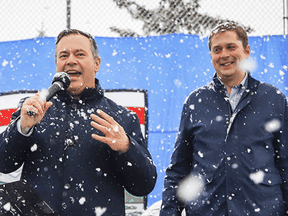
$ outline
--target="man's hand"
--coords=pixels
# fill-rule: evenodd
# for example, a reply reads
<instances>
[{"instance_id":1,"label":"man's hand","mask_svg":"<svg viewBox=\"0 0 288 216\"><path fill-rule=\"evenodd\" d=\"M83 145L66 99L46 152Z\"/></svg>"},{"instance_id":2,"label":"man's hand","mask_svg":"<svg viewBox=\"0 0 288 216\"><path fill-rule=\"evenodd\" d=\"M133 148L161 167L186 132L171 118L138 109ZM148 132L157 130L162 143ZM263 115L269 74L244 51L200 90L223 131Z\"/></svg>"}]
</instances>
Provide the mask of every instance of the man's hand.
<instances>
[{"instance_id":1,"label":"man's hand","mask_svg":"<svg viewBox=\"0 0 288 216\"><path fill-rule=\"evenodd\" d=\"M42 101L40 98L39 92L32 97L25 100L21 109L21 118L20 116L21 122L21 130L23 134L27 134L30 129L31 128L36 124L41 121L44 116L45 113L52 104L53 106L53 103L51 102ZM36 114L31 116L27 114L30 110L31 113L31 111L35 113Z\"/></svg>"},{"instance_id":2,"label":"man's hand","mask_svg":"<svg viewBox=\"0 0 288 216\"><path fill-rule=\"evenodd\" d=\"M122 126L121 126L110 116L104 112L98 109L97 112L101 117L98 116L94 114L91 114L90 117L95 121L91 121L91 125L95 128L102 132L105 136L101 136L94 134L92 134L92 138L93 138L104 143L108 144L111 148L112 149L121 153L126 153L129 147L129 140Z\"/></svg>"}]
</instances>

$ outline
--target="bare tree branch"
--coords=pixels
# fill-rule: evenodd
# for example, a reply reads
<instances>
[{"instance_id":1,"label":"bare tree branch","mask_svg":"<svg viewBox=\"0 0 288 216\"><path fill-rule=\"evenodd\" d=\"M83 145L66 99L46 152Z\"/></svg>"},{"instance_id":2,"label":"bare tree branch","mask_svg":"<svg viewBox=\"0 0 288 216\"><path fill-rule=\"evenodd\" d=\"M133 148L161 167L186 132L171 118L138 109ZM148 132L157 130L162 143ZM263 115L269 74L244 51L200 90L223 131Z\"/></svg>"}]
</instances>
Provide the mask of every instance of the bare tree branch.
<instances>
[{"instance_id":1,"label":"bare tree branch","mask_svg":"<svg viewBox=\"0 0 288 216\"><path fill-rule=\"evenodd\" d=\"M150 10L138 4L132 0L113 0L120 9L126 9L133 19L140 20L143 22L142 29L144 33L144 36L155 35L160 35L174 33L184 33L191 34L204 35L207 31L211 31L217 24L233 20L227 20L216 17L212 17L206 14L201 14L197 11L200 7L199 0L193 0L186 2L186 4L184 0L160 0L158 8ZM139 36L139 34L130 30L120 29L116 27L110 27L111 31L117 33L121 36L130 36L132 37ZM255 31L249 26L244 26L245 30L249 33Z\"/></svg>"}]
</instances>

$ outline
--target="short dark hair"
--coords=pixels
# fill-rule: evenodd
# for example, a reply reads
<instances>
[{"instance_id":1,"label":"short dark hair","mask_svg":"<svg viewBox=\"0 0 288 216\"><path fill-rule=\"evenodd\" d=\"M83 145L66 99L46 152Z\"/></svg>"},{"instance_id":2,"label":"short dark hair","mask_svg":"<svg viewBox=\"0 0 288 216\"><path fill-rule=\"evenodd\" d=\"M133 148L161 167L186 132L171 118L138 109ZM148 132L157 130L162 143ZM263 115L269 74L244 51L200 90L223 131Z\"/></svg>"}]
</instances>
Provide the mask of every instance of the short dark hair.
<instances>
[{"instance_id":1,"label":"short dark hair","mask_svg":"<svg viewBox=\"0 0 288 216\"><path fill-rule=\"evenodd\" d=\"M220 32L228 31L232 31L236 32L238 39L238 40L242 41L242 46L243 44L244 50L248 45L248 37L246 32L243 26L240 25L234 22L226 22L218 25L212 30L209 36L208 43L209 50L211 51L212 41L212 37L216 34Z\"/></svg>"},{"instance_id":2,"label":"short dark hair","mask_svg":"<svg viewBox=\"0 0 288 216\"><path fill-rule=\"evenodd\" d=\"M97 44L93 36L88 33L75 29L67 29L69 30L64 30L58 34L55 44L56 48L55 49L55 62L57 62L57 56L56 49L58 44L63 37L72 34L80 34L86 37L90 40L91 44L91 49L95 60L96 59L99 57L99 53Z\"/></svg>"}]
</instances>

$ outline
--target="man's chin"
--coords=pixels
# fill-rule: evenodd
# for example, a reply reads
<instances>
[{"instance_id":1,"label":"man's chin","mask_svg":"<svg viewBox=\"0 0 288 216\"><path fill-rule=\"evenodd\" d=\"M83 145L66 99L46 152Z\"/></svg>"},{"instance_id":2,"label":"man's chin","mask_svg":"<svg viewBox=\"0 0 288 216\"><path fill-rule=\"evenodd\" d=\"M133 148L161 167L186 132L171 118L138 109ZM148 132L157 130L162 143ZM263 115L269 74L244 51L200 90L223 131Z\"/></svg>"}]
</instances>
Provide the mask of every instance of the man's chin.
<instances>
[{"instance_id":1,"label":"man's chin","mask_svg":"<svg viewBox=\"0 0 288 216\"><path fill-rule=\"evenodd\" d=\"M81 95L84 89L85 88L78 87L76 88L72 86L73 87L68 86L70 87L66 90L74 97L72 98L80 98Z\"/></svg>"}]
</instances>

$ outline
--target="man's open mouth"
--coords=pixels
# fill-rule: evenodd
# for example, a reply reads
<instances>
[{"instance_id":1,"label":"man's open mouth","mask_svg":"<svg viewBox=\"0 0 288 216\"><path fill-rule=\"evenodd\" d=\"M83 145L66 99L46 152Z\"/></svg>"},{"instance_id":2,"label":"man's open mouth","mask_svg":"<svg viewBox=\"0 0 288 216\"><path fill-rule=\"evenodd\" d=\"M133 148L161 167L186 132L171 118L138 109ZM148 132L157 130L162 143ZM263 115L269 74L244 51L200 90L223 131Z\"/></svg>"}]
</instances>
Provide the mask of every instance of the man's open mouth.
<instances>
[{"instance_id":1,"label":"man's open mouth","mask_svg":"<svg viewBox=\"0 0 288 216\"><path fill-rule=\"evenodd\" d=\"M234 64L234 62L227 62L219 65L223 66L228 66Z\"/></svg>"},{"instance_id":2,"label":"man's open mouth","mask_svg":"<svg viewBox=\"0 0 288 216\"><path fill-rule=\"evenodd\" d=\"M81 75L81 72L77 71L69 71L66 73L70 76L76 76L77 77Z\"/></svg>"}]
</instances>

